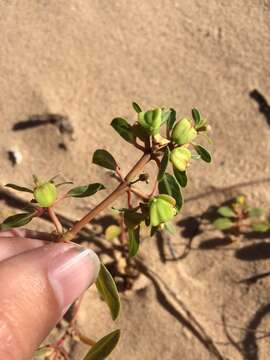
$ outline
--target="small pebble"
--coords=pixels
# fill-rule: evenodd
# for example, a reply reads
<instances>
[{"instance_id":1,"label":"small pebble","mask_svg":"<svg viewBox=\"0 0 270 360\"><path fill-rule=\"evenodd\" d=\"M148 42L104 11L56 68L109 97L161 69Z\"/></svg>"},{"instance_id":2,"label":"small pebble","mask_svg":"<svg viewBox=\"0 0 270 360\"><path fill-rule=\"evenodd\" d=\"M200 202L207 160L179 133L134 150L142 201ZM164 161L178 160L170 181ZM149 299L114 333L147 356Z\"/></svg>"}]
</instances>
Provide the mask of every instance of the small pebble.
<instances>
[{"instance_id":1,"label":"small pebble","mask_svg":"<svg viewBox=\"0 0 270 360\"><path fill-rule=\"evenodd\" d=\"M10 162L11 162L13 166L18 165L22 162L23 156L22 158L22 153L18 150L12 149L7 152L8 154L8 158Z\"/></svg>"}]
</instances>

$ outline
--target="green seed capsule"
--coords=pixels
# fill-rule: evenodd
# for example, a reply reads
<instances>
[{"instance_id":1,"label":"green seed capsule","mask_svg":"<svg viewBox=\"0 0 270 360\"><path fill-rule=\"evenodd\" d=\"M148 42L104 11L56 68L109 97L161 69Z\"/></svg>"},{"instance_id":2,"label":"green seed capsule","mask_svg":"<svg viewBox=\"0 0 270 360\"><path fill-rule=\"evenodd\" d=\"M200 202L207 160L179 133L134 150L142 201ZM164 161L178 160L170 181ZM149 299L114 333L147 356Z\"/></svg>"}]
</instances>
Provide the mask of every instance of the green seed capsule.
<instances>
[{"instance_id":1,"label":"green seed capsule","mask_svg":"<svg viewBox=\"0 0 270 360\"><path fill-rule=\"evenodd\" d=\"M38 204L42 207L46 208L51 206L55 201L57 197L57 190L54 184L50 182L47 182L37 186L34 190L34 197Z\"/></svg>"},{"instance_id":2,"label":"green seed capsule","mask_svg":"<svg viewBox=\"0 0 270 360\"><path fill-rule=\"evenodd\" d=\"M176 143L180 145L183 145L189 143L195 139L197 135L197 132L188 119L184 118L176 124L173 129L172 134L172 140Z\"/></svg>"},{"instance_id":3,"label":"green seed capsule","mask_svg":"<svg viewBox=\"0 0 270 360\"><path fill-rule=\"evenodd\" d=\"M157 196L159 197L158 198L168 202L169 203L173 206L177 205L176 204L176 200L171 196L166 194L161 194Z\"/></svg>"},{"instance_id":4,"label":"green seed capsule","mask_svg":"<svg viewBox=\"0 0 270 360\"><path fill-rule=\"evenodd\" d=\"M150 222L151 226L157 226L170 220L176 215L175 203L175 199L170 196L165 194L161 194L153 198L150 202Z\"/></svg>"},{"instance_id":5,"label":"green seed capsule","mask_svg":"<svg viewBox=\"0 0 270 360\"><path fill-rule=\"evenodd\" d=\"M187 167L189 161L191 157L191 153L187 148L183 147L178 147L173 150L170 155L170 159L174 166L174 167L180 171L185 171Z\"/></svg>"},{"instance_id":6,"label":"green seed capsule","mask_svg":"<svg viewBox=\"0 0 270 360\"><path fill-rule=\"evenodd\" d=\"M161 108L157 108L146 112L140 112L138 115L138 121L141 126L151 135L154 135L158 133L161 125L162 123L162 112Z\"/></svg>"}]
</instances>

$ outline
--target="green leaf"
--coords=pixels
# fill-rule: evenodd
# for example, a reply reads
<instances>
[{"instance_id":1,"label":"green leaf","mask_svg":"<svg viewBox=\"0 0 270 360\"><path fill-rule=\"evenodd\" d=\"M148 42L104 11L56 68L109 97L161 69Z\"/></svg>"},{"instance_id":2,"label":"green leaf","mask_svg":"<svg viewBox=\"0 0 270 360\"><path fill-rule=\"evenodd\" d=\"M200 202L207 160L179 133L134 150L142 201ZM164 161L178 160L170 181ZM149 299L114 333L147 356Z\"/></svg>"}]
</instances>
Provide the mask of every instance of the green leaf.
<instances>
[{"instance_id":1,"label":"green leaf","mask_svg":"<svg viewBox=\"0 0 270 360\"><path fill-rule=\"evenodd\" d=\"M159 182L158 187L160 195L161 194L167 194L171 196L175 199L176 203L176 208L178 212L179 212L183 204L183 200L180 188L177 182L173 176L168 173L165 173L163 179Z\"/></svg>"},{"instance_id":2,"label":"green leaf","mask_svg":"<svg viewBox=\"0 0 270 360\"><path fill-rule=\"evenodd\" d=\"M24 192L33 193L33 190L32 190L28 188L16 185L16 184L9 183L5 185L5 186L13 189L19 191Z\"/></svg>"},{"instance_id":3,"label":"green leaf","mask_svg":"<svg viewBox=\"0 0 270 360\"><path fill-rule=\"evenodd\" d=\"M143 128L139 123L135 123L132 127L133 133L136 139L137 136L141 141L145 142L149 137L149 135L146 129Z\"/></svg>"},{"instance_id":4,"label":"green leaf","mask_svg":"<svg viewBox=\"0 0 270 360\"><path fill-rule=\"evenodd\" d=\"M121 330L117 329L104 337L97 342L90 350L84 358L84 360L102 360L106 358L112 351L116 346L119 340L120 336L120 331Z\"/></svg>"},{"instance_id":5,"label":"green leaf","mask_svg":"<svg viewBox=\"0 0 270 360\"><path fill-rule=\"evenodd\" d=\"M145 216L144 215L133 210L127 209L125 209L124 212L124 219L125 225L129 228L134 228L140 224L145 218Z\"/></svg>"},{"instance_id":6,"label":"green leaf","mask_svg":"<svg viewBox=\"0 0 270 360\"><path fill-rule=\"evenodd\" d=\"M105 231L105 236L106 240L111 241L118 237L119 236L121 232L121 228L119 226L115 225L111 225L107 227Z\"/></svg>"},{"instance_id":7,"label":"green leaf","mask_svg":"<svg viewBox=\"0 0 270 360\"><path fill-rule=\"evenodd\" d=\"M94 152L94 153L92 161L95 164L108 169L112 170L116 170L117 166L117 164L115 160L111 154L107 151L103 149L99 149Z\"/></svg>"},{"instance_id":8,"label":"green leaf","mask_svg":"<svg viewBox=\"0 0 270 360\"><path fill-rule=\"evenodd\" d=\"M173 127L176 120L176 112L173 108L169 109L171 110L170 115L167 121L167 126L168 130L171 130Z\"/></svg>"},{"instance_id":9,"label":"green leaf","mask_svg":"<svg viewBox=\"0 0 270 360\"><path fill-rule=\"evenodd\" d=\"M167 168L169 162L170 156L170 151L168 147L166 147L164 153L163 158L162 158L160 167L157 178L158 182L160 182L163 178Z\"/></svg>"},{"instance_id":10,"label":"green leaf","mask_svg":"<svg viewBox=\"0 0 270 360\"><path fill-rule=\"evenodd\" d=\"M139 226L135 228L129 228L128 231L128 242L129 256L132 257L136 255L138 251L140 243L140 236L139 231L140 233L140 228Z\"/></svg>"},{"instance_id":11,"label":"green leaf","mask_svg":"<svg viewBox=\"0 0 270 360\"><path fill-rule=\"evenodd\" d=\"M121 137L125 140L130 143L133 143L134 141L134 136L132 131L132 127L125 119L121 118L116 118L112 120L111 125Z\"/></svg>"},{"instance_id":12,"label":"green leaf","mask_svg":"<svg viewBox=\"0 0 270 360\"><path fill-rule=\"evenodd\" d=\"M213 222L213 225L216 229L221 230L226 230L232 228L234 224L229 218L227 218L221 217L223 218L219 218Z\"/></svg>"},{"instance_id":13,"label":"green leaf","mask_svg":"<svg viewBox=\"0 0 270 360\"><path fill-rule=\"evenodd\" d=\"M201 116L199 111L195 108L193 108L192 111L192 115L195 125L195 127L200 125L201 121Z\"/></svg>"},{"instance_id":14,"label":"green leaf","mask_svg":"<svg viewBox=\"0 0 270 360\"><path fill-rule=\"evenodd\" d=\"M263 212L264 211L260 208L250 208L248 211L250 217L253 217L258 218L262 216Z\"/></svg>"},{"instance_id":15,"label":"green leaf","mask_svg":"<svg viewBox=\"0 0 270 360\"><path fill-rule=\"evenodd\" d=\"M51 346L50 348L47 344L47 346L43 346L39 348L34 352L33 357L36 357L47 356L51 355L54 350Z\"/></svg>"},{"instance_id":16,"label":"green leaf","mask_svg":"<svg viewBox=\"0 0 270 360\"><path fill-rule=\"evenodd\" d=\"M162 122L161 122L162 124L166 122L167 122L170 117L172 111L170 110L172 109L164 108L166 109L162 109Z\"/></svg>"},{"instance_id":17,"label":"green leaf","mask_svg":"<svg viewBox=\"0 0 270 360\"><path fill-rule=\"evenodd\" d=\"M134 111L138 113L142 112L142 110L140 106L135 102L132 103L133 109L136 110Z\"/></svg>"},{"instance_id":18,"label":"green leaf","mask_svg":"<svg viewBox=\"0 0 270 360\"><path fill-rule=\"evenodd\" d=\"M173 169L174 175L177 181L181 187L186 187L187 183L187 178L186 171L181 171L177 169L174 166Z\"/></svg>"},{"instance_id":19,"label":"green leaf","mask_svg":"<svg viewBox=\"0 0 270 360\"><path fill-rule=\"evenodd\" d=\"M81 198L91 196L95 194L97 192L101 190L105 189L104 185L103 185L99 183L95 183L87 185L84 186L80 186L70 189L66 196L69 197L74 197Z\"/></svg>"},{"instance_id":20,"label":"green leaf","mask_svg":"<svg viewBox=\"0 0 270 360\"><path fill-rule=\"evenodd\" d=\"M251 225L251 226L253 230L253 231L258 232L267 232L269 230L270 226L268 223L264 222L260 223L256 223Z\"/></svg>"},{"instance_id":21,"label":"green leaf","mask_svg":"<svg viewBox=\"0 0 270 360\"><path fill-rule=\"evenodd\" d=\"M31 212L33 213L24 213L18 214L11 216L4 220L0 227L1 230L9 229L23 226L29 223L35 215L35 212Z\"/></svg>"},{"instance_id":22,"label":"green leaf","mask_svg":"<svg viewBox=\"0 0 270 360\"><path fill-rule=\"evenodd\" d=\"M110 273L107 269L104 264L101 263L101 265L98 277L96 281L96 286L101 296L107 304L110 310L113 321L114 320L116 319L119 313L120 309L120 300L117 288L113 278Z\"/></svg>"},{"instance_id":23,"label":"green leaf","mask_svg":"<svg viewBox=\"0 0 270 360\"><path fill-rule=\"evenodd\" d=\"M201 156L202 160L208 163L212 162L211 161L211 156L209 152L203 147L200 145L194 145L194 147L197 153Z\"/></svg>"},{"instance_id":24,"label":"green leaf","mask_svg":"<svg viewBox=\"0 0 270 360\"><path fill-rule=\"evenodd\" d=\"M229 217L228 218L232 217L236 217L236 216L235 212L229 207L227 206L223 206L221 207L216 211L219 213L219 214L225 217Z\"/></svg>"}]
</instances>

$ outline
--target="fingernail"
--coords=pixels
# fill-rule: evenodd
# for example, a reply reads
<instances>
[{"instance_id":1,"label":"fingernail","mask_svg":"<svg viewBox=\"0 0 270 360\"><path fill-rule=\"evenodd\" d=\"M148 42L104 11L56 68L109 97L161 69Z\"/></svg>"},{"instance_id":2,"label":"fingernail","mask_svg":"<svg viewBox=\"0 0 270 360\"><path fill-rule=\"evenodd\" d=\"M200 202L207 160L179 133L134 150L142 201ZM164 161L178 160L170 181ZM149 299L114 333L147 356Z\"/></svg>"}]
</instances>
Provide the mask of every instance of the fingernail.
<instances>
[{"instance_id":1,"label":"fingernail","mask_svg":"<svg viewBox=\"0 0 270 360\"><path fill-rule=\"evenodd\" d=\"M59 253L51 259L48 269L48 277L56 297L62 311L68 307L72 303L92 284L94 283L98 275L100 264L98 257L92 250L83 248L78 246L73 246L67 245L66 250Z\"/></svg>"}]
</instances>

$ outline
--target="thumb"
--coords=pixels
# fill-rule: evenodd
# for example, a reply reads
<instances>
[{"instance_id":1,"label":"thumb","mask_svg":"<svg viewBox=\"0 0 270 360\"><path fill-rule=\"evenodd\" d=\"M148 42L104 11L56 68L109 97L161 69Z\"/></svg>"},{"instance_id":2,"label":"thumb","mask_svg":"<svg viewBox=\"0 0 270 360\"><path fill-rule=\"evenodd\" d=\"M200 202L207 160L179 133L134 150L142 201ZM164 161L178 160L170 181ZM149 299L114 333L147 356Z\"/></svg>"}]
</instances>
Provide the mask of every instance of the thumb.
<instances>
[{"instance_id":1,"label":"thumb","mask_svg":"<svg viewBox=\"0 0 270 360\"><path fill-rule=\"evenodd\" d=\"M0 282L1 286L0 309L0 359L13 360L29 360L32 354L61 317L69 305L91 284L95 281L99 270L99 261L97 255L91 250L85 249L76 245L66 244L50 244L21 254L0 262Z\"/></svg>"}]
</instances>

